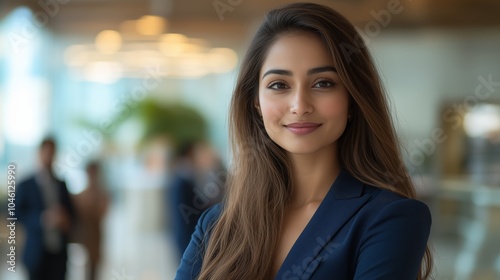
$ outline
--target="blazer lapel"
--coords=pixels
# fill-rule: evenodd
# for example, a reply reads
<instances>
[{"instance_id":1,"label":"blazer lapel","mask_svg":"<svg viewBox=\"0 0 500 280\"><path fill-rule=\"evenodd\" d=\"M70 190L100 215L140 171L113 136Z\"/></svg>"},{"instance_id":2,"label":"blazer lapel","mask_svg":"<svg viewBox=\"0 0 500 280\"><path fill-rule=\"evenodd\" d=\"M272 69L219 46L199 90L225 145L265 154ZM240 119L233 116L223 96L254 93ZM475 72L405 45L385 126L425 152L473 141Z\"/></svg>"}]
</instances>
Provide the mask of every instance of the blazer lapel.
<instances>
[{"instance_id":1,"label":"blazer lapel","mask_svg":"<svg viewBox=\"0 0 500 280\"><path fill-rule=\"evenodd\" d=\"M310 276L317 267L309 267L311 263L320 252L344 225L369 199L368 195L362 196L363 190L363 183L359 181L344 171L341 171L334 183L309 222L292 247L279 270L275 279L308 279L303 277L306 271Z\"/></svg>"}]
</instances>

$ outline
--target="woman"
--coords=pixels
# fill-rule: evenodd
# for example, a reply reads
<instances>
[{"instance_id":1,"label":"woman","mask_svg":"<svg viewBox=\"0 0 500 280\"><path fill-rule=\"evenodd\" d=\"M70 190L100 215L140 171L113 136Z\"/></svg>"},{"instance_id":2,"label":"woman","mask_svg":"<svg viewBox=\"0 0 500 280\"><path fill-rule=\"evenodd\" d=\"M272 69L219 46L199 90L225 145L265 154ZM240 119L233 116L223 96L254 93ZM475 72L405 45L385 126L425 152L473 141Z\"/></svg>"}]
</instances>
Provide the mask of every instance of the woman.
<instances>
[{"instance_id":1,"label":"woman","mask_svg":"<svg viewBox=\"0 0 500 280\"><path fill-rule=\"evenodd\" d=\"M89 259L88 265L89 269L86 279L93 280L97 279L98 272L98 268L101 258L102 232L102 226L109 204L109 198L107 193L104 189L102 184L101 169L99 161L90 161L86 166L86 170L88 181L87 188L75 196L75 205L79 215L80 221L80 227L78 232L81 242L87 251Z\"/></svg>"},{"instance_id":2,"label":"woman","mask_svg":"<svg viewBox=\"0 0 500 280\"><path fill-rule=\"evenodd\" d=\"M398 150L398 144L381 84L367 49L351 24L334 10L317 4L295 3L269 12L256 34L244 58L230 108L230 132L234 159L228 182L228 194L224 203L211 208L202 215L179 267L176 279L364 279L402 279L428 279L431 269L431 257L426 247L431 221L428 206L414 199L415 192Z\"/></svg>"}]
</instances>

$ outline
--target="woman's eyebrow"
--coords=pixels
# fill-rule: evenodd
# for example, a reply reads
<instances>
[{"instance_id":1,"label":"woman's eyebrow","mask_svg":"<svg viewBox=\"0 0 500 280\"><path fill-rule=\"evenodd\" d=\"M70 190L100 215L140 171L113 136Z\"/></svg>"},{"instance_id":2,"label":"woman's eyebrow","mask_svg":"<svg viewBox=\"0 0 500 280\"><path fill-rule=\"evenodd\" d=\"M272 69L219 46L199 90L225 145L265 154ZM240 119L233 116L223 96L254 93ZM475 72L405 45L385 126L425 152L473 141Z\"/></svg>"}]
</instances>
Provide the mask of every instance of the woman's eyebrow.
<instances>
[{"instance_id":1,"label":"woman's eyebrow","mask_svg":"<svg viewBox=\"0 0 500 280\"><path fill-rule=\"evenodd\" d=\"M323 66L321 67L313 68L308 70L307 75L310 75L325 72L329 72L329 71L337 73L335 72L337 72L335 68L331 66Z\"/></svg>"},{"instance_id":2,"label":"woman's eyebrow","mask_svg":"<svg viewBox=\"0 0 500 280\"><path fill-rule=\"evenodd\" d=\"M262 79L266 76L270 74L275 74L282 75L291 76L293 75L291 71L287 70L277 69L271 69L264 73L264 76L263 74Z\"/></svg>"},{"instance_id":3,"label":"woman's eyebrow","mask_svg":"<svg viewBox=\"0 0 500 280\"><path fill-rule=\"evenodd\" d=\"M333 72L337 72L335 68L331 66L321 66L323 67L318 67L310 69L307 71L307 75L310 75L325 72L329 72L327 71ZM292 71L280 69L271 69L264 73L264 76L263 74L262 79L266 76L270 74L284 75L287 76L293 76L293 75Z\"/></svg>"}]
</instances>

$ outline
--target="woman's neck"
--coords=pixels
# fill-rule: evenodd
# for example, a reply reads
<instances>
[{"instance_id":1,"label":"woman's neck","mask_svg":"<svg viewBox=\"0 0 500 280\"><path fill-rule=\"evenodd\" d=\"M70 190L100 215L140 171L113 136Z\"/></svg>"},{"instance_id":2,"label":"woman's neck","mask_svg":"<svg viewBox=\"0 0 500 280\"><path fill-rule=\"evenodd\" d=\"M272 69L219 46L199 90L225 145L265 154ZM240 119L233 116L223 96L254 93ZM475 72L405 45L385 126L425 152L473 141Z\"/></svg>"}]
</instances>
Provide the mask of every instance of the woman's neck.
<instances>
[{"instance_id":1,"label":"woman's neck","mask_svg":"<svg viewBox=\"0 0 500 280\"><path fill-rule=\"evenodd\" d=\"M300 154L289 154L292 164L293 188L292 198L290 206L293 207L298 207L306 205L312 202L321 202L330 188L333 182L339 173L340 169L337 157L336 149L332 144L332 148L324 149L313 154L302 155Z\"/></svg>"}]
</instances>

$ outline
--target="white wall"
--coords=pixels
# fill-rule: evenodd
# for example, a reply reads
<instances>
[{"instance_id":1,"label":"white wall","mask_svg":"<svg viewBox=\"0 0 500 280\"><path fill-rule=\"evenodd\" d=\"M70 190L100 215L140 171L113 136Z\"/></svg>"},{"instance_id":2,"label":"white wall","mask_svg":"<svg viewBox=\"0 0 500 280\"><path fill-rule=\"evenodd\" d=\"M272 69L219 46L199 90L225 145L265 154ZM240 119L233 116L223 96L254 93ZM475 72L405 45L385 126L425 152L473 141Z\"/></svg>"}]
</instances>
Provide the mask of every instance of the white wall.
<instances>
[{"instance_id":1,"label":"white wall","mask_svg":"<svg viewBox=\"0 0 500 280\"><path fill-rule=\"evenodd\" d=\"M416 139L422 140L430 137L433 129L440 127L442 119L441 107L444 102L460 105L474 97L476 87L480 84L478 77L483 76L486 80L490 74L493 81L500 82L500 29L494 30L430 30L398 31L386 32L375 38L371 38L369 46L376 60L389 95L393 102L393 108L397 113L401 136L407 140L410 147ZM500 87L495 87L495 91L485 101L500 102Z\"/></svg>"}]
</instances>

